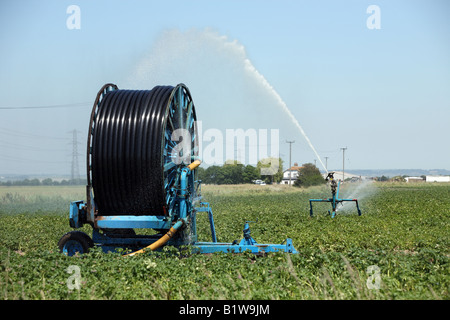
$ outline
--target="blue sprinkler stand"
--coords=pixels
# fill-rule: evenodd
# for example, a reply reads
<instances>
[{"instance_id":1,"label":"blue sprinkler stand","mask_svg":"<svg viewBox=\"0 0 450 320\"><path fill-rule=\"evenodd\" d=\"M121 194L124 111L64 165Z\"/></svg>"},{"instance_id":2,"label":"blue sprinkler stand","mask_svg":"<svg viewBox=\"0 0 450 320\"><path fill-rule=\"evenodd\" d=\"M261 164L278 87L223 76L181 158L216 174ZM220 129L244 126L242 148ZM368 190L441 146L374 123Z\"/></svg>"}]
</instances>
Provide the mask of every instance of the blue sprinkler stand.
<instances>
[{"instance_id":1,"label":"blue sprinkler stand","mask_svg":"<svg viewBox=\"0 0 450 320\"><path fill-rule=\"evenodd\" d=\"M334 172L330 172L327 177L326 181L330 180L331 182L332 197L327 199L309 199L310 207L310 215L312 218L313 214L313 210L312 203L315 202L330 202L332 206L332 211L328 210L328 212L333 219L336 216L337 206L339 204L346 201L348 202L351 201L356 203L357 211L359 216L361 216L361 211L358 204L358 200L356 199L340 199L339 196L339 190L341 181L337 184L336 185L336 181L333 176Z\"/></svg>"}]
</instances>

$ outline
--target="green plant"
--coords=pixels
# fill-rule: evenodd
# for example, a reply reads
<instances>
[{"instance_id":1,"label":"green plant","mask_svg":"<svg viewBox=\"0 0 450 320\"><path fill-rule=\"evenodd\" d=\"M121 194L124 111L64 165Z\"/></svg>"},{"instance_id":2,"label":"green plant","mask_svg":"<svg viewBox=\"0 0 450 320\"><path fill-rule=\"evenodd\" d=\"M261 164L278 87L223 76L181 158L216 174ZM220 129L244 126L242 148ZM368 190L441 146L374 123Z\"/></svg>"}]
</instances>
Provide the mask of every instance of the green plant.
<instances>
[{"instance_id":1,"label":"green plant","mask_svg":"<svg viewBox=\"0 0 450 320\"><path fill-rule=\"evenodd\" d=\"M258 220L258 224L251 224L252 236L260 243L279 243L289 236L300 254L272 253L260 258L248 253L202 255L166 246L161 252L150 252L132 257L124 257L119 253L104 254L100 248L93 248L87 255L67 257L59 253L57 243L61 236L71 229L68 223L68 203L79 197L66 190L33 188L8 190L19 203L10 204L11 212L0 212L0 299L86 299L245 299L450 299L448 289L450 284L449 261L450 186L443 184L427 184L412 186L402 183L376 183L374 194L361 200L362 217L353 212L338 214L333 220L325 213L328 207L318 208L315 217L309 217L309 198L322 196L330 191L327 187L295 188L274 185L263 188L248 185L232 186L203 186L203 198L212 205L219 241L228 242L242 238L242 230L245 220ZM198 222L199 241L211 241L207 216L199 213ZM67 282L70 276L68 268L75 265L79 268L81 277L80 290L69 289ZM368 266L378 266L380 289L369 289L366 282L372 274L368 270ZM48 211L46 206L58 197L62 197L60 209ZM91 228L87 226L80 230L91 234ZM39 199L40 203L33 203L34 199Z\"/></svg>"}]
</instances>

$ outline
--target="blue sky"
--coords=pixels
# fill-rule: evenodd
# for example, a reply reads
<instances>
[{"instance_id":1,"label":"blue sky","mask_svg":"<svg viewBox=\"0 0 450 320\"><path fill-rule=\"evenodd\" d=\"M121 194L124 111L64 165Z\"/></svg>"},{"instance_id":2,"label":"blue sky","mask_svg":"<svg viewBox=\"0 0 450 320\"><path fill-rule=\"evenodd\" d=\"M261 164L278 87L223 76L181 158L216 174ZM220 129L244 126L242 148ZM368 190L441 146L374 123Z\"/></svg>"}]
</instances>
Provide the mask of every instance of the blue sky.
<instances>
[{"instance_id":1,"label":"blue sky","mask_svg":"<svg viewBox=\"0 0 450 320\"><path fill-rule=\"evenodd\" d=\"M246 58L275 90L304 129L322 159L328 157L328 169L339 169L342 165L342 147L346 147L346 169L450 169L449 125L450 109L450 3L446 1L270 1L266 0L216 1L5 1L0 2L0 34L2 45L0 52L0 173L70 173L72 154L72 130L79 130L80 172L84 172L85 141L91 107L97 92L104 83L113 82L121 88L151 89L155 85L184 83L190 88L203 128L263 128L280 130L280 154L287 164L289 157L289 145L284 141L293 139L292 162L312 162L316 158L302 136L283 115L270 93L265 92L260 84L241 70ZM71 4L80 7L81 29L72 31L66 27L67 9ZM366 23L370 15L365 11L371 4L380 7L381 29L368 29ZM64 105L68 107L23 109L27 107Z\"/></svg>"}]
</instances>

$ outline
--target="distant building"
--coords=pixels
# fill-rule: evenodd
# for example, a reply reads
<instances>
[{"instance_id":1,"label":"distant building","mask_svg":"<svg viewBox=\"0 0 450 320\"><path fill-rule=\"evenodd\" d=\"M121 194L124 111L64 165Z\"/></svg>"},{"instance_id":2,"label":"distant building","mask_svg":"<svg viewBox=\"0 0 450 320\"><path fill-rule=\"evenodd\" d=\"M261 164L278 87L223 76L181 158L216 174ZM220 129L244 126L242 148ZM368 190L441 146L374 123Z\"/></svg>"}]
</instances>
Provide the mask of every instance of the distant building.
<instances>
[{"instance_id":1,"label":"distant building","mask_svg":"<svg viewBox=\"0 0 450 320\"><path fill-rule=\"evenodd\" d=\"M405 177L406 182L411 183L422 182L426 181L421 177Z\"/></svg>"},{"instance_id":2,"label":"distant building","mask_svg":"<svg viewBox=\"0 0 450 320\"><path fill-rule=\"evenodd\" d=\"M356 182L367 179L366 178L366 177L359 175L354 174L347 172L337 171L333 171L334 173L334 179L343 181L349 179L350 179L351 182ZM327 173L322 173L322 175L324 179L327 177ZM345 180L344 178L345 176Z\"/></svg>"},{"instance_id":3,"label":"distant building","mask_svg":"<svg viewBox=\"0 0 450 320\"><path fill-rule=\"evenodd\" d=\"M427 175L426 178L426 182L450 182L450 176L446 176L438 175L439 176L433 175Z\"/></svg>"},{"instance_id":4,"label":"distant building","mask_svg":"<svg viewBox=\"0 0 450 320\"><path fill-rule=\"evenodd\" d=\"M294 165L283 172L283 177L281 183L282 184L294 184L298 177L298 170L303 167L302 166L298 166L298 163L294 163Z\"/></svg>"}]
</instances>

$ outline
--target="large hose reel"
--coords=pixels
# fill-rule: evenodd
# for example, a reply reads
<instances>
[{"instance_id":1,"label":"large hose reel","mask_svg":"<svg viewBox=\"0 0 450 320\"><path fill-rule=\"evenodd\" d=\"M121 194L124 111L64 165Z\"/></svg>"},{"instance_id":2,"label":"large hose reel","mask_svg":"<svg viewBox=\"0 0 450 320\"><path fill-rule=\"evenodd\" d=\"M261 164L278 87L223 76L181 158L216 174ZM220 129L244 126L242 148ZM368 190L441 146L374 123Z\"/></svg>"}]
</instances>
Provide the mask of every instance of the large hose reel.
<instances>
[{"instance_id":1,"label":"large hose reel","mask_svg":"<svg viewBox=\"0 0 450 320\"><path fill-rule=\"evenodd\" d=\"M115 85L107 84L100 90L93 108L89 128L87 162L88 189L92 188L98 216L130 215L137 216L142 215L169 216L173 214L176 189L179 182L180 167L187 165L194 161L198 155L198 144L195 108L188 88L182 84L175 86L157 86L150 90L119 90ZM194 190L195 172L194 177L189 180L188 187L190 191ZM192 197L194 192L189 193Z\"/></svg>"}]
</instances>

